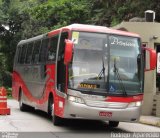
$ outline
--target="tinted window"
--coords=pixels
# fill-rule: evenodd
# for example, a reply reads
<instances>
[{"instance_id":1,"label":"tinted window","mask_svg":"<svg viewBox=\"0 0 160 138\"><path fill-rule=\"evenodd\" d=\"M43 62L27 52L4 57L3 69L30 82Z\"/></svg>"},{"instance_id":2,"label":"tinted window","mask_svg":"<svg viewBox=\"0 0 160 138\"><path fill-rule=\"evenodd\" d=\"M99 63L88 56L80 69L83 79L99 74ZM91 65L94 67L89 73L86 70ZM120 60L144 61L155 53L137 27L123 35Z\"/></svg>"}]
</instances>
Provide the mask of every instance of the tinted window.
<instances>
[{"instance_id":1,"label":"tinted window","mask_svg":"<svg viewBox=\"0 0 160 138\"><path fill-rule=\"evenodd\" d=\"M17 51L18 59L17 57L17 62L20 63L21 51L22 48L19 46Z\"/></svg>"},{"instance_id":2,"label":"tinted window","mask_svg":"<svg viewBox=\"0 0 160 138\"><path fill-rule=\"evenodd\" d=\"M28 45L26 57L25 63L30 63L32 58L33 44L34 43L29 43Z\"/></svg>"},{"instance_id":3,"label":"tinted window","mask_svg":"<svg viewBox=\"0 0 160 138\"><path fill-rule=\"evenodd\" d=\"M22 45L20 57L20 64L23 64L25 60L26 50L27 49L26 45Z\"/></svg>"},{"instance_id":4,"label":"tinted window","mask_svg":"<svg viewBox=\"0 0 160 138\"><path fill-rule=\"evenodd\" d=\"M58 36L56 36L51 38L50 37L48 49L47 60L50 61L55 61L56 59L57 43L58 43Z\"/></svg>"},{"instance_id":5,"label":"tinted window","mask_svg":"<svg viewBox=\"0 0 160 138\"><path fill-rule=\"evenodd\" d=\"M34 63L38 63L39 59L39 51L41 43L40 39L38 42L37 40L34 44L34 48L32 58L32 62Z\"/></svg>"},{"instance_id":6,"label":"tinted window","mask_svg":"<svg viewBox=\"0 0 160 138\"><path fill-rule=\"evenodd\" d=\"M58 57L57 72L57 87L61 92L65 92L65 85L66 83L65 84L66 78L66 66L64 64L64 53L65 43L65 39L69 38L68 37L68 33L66 32L62 33L61 35L59 48Z\"/></svg>"},{"instance_id":7,"label":"tinted window","mask_svg":"<svg viewBox=\"0 0 160 138\"><path fill-rule=\"evenodd\" d=\"M40 50L40 54L39 61L41 62L45 62L46 60L46 56L47 50L49 39L47 38L48 39L43 39L42 42Z\"/></svg>"}]
</instances>

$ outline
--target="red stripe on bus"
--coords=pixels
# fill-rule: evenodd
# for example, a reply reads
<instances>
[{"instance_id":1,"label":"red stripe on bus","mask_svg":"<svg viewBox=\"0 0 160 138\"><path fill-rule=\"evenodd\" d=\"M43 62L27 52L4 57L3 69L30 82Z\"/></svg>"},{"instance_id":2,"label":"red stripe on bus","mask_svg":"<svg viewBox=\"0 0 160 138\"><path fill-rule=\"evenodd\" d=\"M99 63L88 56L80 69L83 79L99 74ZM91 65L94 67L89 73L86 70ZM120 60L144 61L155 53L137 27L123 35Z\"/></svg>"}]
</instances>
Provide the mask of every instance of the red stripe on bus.
<instances>
[{"instance_id":1,"label":"red stripe on bus","mask_svg":"<svg viewBox=\"0 0 160 138\"><path fill-rule=\"evenodd\" d=\"M55 90L53 89L55 84L54 83L52 80L53 80L55 76L54 77L54 73L51 72L54 72L54 66L52 65L46 65L47 69L45 70L47 70L46 75L48 75L49 76L47 80L45 85L44 92L43 91L44 95L43 94L42 98L38 99L32 96L31 92L30 92L25 83L18 72L14 71L13 73L13 77L15 80L13 81L20 83L18 84L19 85L15 84L16 86L13 87L18 87L18 90L20 86L21 87L25 95L30 100L37 103L38 104L42 104L48 100L48 98L49 92L53 92L54 93L53 91ZM17 97L14 97L17 99L18 97L16 96L19 96L17 92L17 95L13 94Z\"/></svg>"},{"instance_id":2,"label":"red stripe on bus","mask_svg":"<svg viewBox=\"0 0 160 138\"><path fill-rule=\"evenodd\" d=\"M142 94L140 95L128 97L119 97L107 96L105 101L110 102L121 102L128 103L132 102L141 101L143 100L143 95Z\"/></svg>"}]
</instances>

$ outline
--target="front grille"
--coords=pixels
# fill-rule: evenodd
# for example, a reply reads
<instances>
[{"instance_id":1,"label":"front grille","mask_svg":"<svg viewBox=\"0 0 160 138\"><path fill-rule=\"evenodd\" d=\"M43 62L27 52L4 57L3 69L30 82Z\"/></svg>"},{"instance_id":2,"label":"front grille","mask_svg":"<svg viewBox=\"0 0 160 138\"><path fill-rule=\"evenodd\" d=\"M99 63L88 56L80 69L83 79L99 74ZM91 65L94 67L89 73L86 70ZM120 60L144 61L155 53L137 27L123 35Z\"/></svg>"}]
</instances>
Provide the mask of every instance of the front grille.
<instances>
[{"instance_id":1,"label":"front grille","mask_svg":"<svg viewBox=\"0 0 160 138\"><path fill-rule=\"evenodd\" d=\"M94 107L109 108L114 108L123 109L127 107L128 103L113 102L98 101L92 100L85 100L86 105Z\"/></svg>"}]
</instances>

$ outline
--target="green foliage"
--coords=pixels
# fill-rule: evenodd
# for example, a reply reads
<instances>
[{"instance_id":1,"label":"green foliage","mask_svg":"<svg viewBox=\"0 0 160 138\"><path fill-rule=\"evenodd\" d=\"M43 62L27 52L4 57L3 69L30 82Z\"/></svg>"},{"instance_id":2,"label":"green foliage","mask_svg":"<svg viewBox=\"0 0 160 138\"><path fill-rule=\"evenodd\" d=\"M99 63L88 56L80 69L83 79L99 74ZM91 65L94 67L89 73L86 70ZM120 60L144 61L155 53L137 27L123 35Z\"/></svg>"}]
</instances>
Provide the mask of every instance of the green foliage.
<instances>
[{"instance_id":1,"label":"green foliage","mask_svg":"<svg viewBox=\"0 0 160 138\"><path fill-rule=\"evenodd\" d=\"M12 99L12 88L6 87L5 87L7 91L7 99Z\"/></svg>"},{"instance_id":2,"label":"green foliage","mask_svg":"<svg viewBox=\"0 0 160 138\"><path fill-rule=\"evenodd\" d=\"M156 21L160 21L160 1L158 0L153 1L149 0L92 0L93 2L92 9L92 15L96 15L91 17L91 23L98 24L98 25L113 26L123 21L127 21L132 18L135 17L144 17L144 12L147 10L154 10L156 13Z\"/></svg>"},{"instance_id":3,"label":"green foliage","mask_svg":"<svg viewBox=\"0 0 160 138\"><path fill-rule=\"evenodd\" d=\"M0 52L3 53L3 58L0 59L0 63L4 66L5 66L4 72L0 72L1 78L0 82L4 84L0 84L2 85L7 85L11 86L11 79L7 79L9 75L8 76L8 72L12 72L13 62L16 46L17 44L20 40L29 38L52 30L72 23L87 23L87 19L89 18L89 14L90 4L85 0L69 0L71 1L65 0L12 0L0 0L0 15L1 13L0 20ZM9 80L9 83L5 83L8 82Z\"/></svg>"},{"instance_id":4,"label":"green foliage","mask_svg":"<svg viewBox=\"0 0 160 138\"><path fill-rule=\"evenodd\" d=\"M0 86L11 86L11 75L7 70L6 65L5 62L6 64L6 59L4 54L2 53L0 53Z\"/></svg>"},{"instance_id":5,"label":"green foliage","mask_svg":"<svg viewBox=\"0 0 160 138\"><path fill-rule=\"evenodd\" d=\"M89 17L89 4L85 1L87 0L69 0L71 1L65 0L59 0L55 1L51 1L43 3L31 9L30 14L33 18L35 22L36 19L41 25L40 27L44 26L43 25L48 27L49 30L54 29L71 24L72 23L86 23L86 21Z\"/></svg>"}]
</instances>

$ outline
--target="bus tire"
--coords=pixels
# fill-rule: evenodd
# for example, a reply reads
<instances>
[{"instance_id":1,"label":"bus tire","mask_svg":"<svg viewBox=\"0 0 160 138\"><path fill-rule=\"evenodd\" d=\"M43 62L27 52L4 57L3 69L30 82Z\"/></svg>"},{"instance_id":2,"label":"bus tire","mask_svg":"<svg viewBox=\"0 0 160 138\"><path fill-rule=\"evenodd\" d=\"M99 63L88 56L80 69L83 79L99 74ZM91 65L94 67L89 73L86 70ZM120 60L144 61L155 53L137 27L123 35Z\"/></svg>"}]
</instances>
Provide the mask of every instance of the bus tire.
<instances>
[{"instance_id":1,"label":"bus tire","mask_svg":"<svg viewBox=\"0 0 160 138\"><path fill-rule=\"evenodd\" d=\"M119 123L119 121L109 121L109 127L118 127Z\"/></svg>"},{"instance_id":2,"label":"bus tire","mask_svg":"<svg viewBox=\"0 0 160 138\"><path fill-rule=\"evenodd\" d=\"M55 126L58 126L62 125L62 118L59 117L55 115L53 115L52 120L52 121Z\"/></svg>"},{"instance_id":3,"label":"bus tire","mask_svg":"<svg viewBox=\"0 0 160 138\"><path fill-rule=\"evenodd\" d=\"M19 99L19 107L20 111L24 111L23 112L27 110L28 106L27 105L23 103L23 98L22 100L23 95L23 91L20 90Z\"/></svg>"},{"instance_id":4,"label":"bus tire","mask_svg":"<svg viewBox=\"0 0 160 138\"><path fill-rule=\"evenodd\" d=\"M50 118L52 118L53 106L53 96L51 95L49 96L48 105L48 114Z\"/></svg>"}]
</instances>

